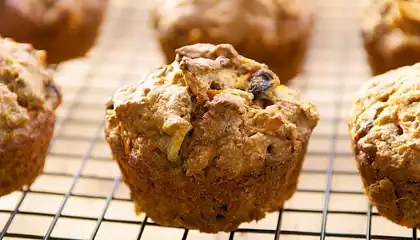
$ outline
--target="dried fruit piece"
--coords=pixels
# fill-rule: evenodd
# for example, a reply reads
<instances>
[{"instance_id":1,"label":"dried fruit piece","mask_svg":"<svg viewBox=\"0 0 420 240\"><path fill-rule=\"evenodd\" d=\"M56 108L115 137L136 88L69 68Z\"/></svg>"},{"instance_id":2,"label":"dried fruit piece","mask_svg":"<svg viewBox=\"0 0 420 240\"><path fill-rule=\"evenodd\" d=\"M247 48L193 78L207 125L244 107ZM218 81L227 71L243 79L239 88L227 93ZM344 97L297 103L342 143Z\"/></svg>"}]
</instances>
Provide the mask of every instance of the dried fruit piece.
<instances>
[{"instance_id":1,"label":"dried fruit piece","mask_svg":"<svg viewBox=\"0 0 420 240\"><path fill-rule=\"evenodd\" d=\"M260 70L251 76L251 85L250 92L254 95L254 99L260 98L261 96L265 94L266 91L270 88L273 77L271 73L270 73L265 70Z\"/></svg>"}]
</instances>

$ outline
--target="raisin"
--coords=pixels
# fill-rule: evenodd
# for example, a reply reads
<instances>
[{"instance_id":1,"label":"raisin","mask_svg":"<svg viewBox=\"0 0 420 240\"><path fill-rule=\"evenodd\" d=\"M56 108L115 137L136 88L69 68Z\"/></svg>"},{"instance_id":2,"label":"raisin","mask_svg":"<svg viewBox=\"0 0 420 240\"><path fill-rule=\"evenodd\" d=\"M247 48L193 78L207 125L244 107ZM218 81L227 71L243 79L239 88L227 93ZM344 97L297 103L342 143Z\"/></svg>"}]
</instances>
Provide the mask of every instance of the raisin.
<instances>
[{"instance_id":1,"label":"raisin","mask_svg":"<svg viewBox=\"0 0 420 240\"><path fill-rule=\"evenodd\" d=\"M225 212L229 211L228 210L228 206L229 205L225 204L223 206L222 204L221 210L223 210Z\"/></svg>"},{"instance_id":2,"label":"raisin","mask_svg":"<svg viewBox=\"0 0 420 240\"><path fill-rule=\"evenodd\" d=\"M55 85L52 83L48 83L48 87L52 89L56 95L56 96L60 96L60 92L56 86L57 85Z\"/></svg>"},{"instance_id":3,"label":"raisin","mask_svg":"<svg viewBox=\"0 0 420 240\"><path fill-rule=\"evenodd\" d=\"M220 84L220 83L215 82L211 82L210 87L210 89L219 90L223 89L222 88Z\"/></svg>"},{"instance_id":4,"label":"raisin","mask_svg":"<svg viewBox=\"0 0 420 240\"><path fill-rule=\"evenodd\" d=\"M367 135L367 134L373 126L373 122L371 121L366 124L359 130L354 138L355 138L355 142L357 142L362 138Z\"/></svg>"},{"instance_id":5,"label":"raisin","mask_svg":"<svg viewBox=\"0 0 420 240\"><path fill-rule=\"evenodd\" d=\"M272 145L269 145L267 148L267 153L270 154L271 154L272 150Z\"/></svg>"},{"instance_id":6,"label":"raisin","mask_svg":"<svg viewBox=\"0 0 420 240\"><path fill-rule=\"evenodd\" d=\"M269 72L262 70L258 71L252 75L251 80L251 86L249 91L254 95L254 99L257 99L264 95L266 91L267 91L271 84L273 77Z\"/></svg>"}]
</instances>

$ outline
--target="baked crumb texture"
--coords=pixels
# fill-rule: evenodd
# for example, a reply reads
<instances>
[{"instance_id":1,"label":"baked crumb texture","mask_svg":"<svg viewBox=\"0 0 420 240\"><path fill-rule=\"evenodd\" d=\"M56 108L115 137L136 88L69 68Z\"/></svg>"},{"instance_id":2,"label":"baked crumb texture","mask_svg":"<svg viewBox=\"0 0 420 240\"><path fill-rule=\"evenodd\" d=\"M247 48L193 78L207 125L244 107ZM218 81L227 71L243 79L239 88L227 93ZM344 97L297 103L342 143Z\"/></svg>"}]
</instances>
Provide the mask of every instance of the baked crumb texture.
<instances>
[{"instance_id":1,"label":"baked crumb texture","mask_svg":"<svg viewBox=\"0 0 420 240\"><path fill-rule=\"evenodd\" d=\"M373 78L361 90L356 99L354 108L349 121L350 133L359 171L367 194L372 204L376 206L381 215L398 224L409 227L420 227L420 113L420 64L404 67Z\"/></svg>"},{"instance_id":2,"label":"baked crumb texture","mask_svg":"<svg viewBox=\"0 0 420 240\"><path fill-rule=\"evenodd\" d=\"M366 10L363 16L362 25L362 35L367 53L371 71L373 75L381 74L396 68L408 65L412 65L420 61L420 0L374 0Z\"/></svg>"},{"instance_id":3,"label":"baked crumb texture","mask_svg":"<svg viewBox=\"0 0 420 240\"><path fill-rule=\"evenodd\" d=\"M238 52L245 56L267 64L270 68L279 78L283 85L299 74L302 67L313 25L312 13L298 0L230 0L223 1L213 0L161 0L152 11L153 25L162 50L168 63L172 62L175 57L175 50L186 45L198 43L205 43L218 44L227 43L233 45Z\"/></svg>"},{"instance_id":4,"label":"baked crumb texture","mask_svg":"<svg viewBox=\"0 0 420 240\"><path fill-rule=\"evenodd\" d=\"M55 119L54 109L61 103L61 89L55 84L49 71L45 65L45 52L37 51L27 44L20 44L7 39L0 39L0 197L16 190L20 190L23 186L31 184L42 171L49 144L53 131Z\"/></svg>"},{"instance_id":5,"label":"baked crumb texture","mask_svg":"<svg viewBox=\"0 0 420 240\"><path fill-rule=\"evenodd\" d=\"M266 212L279 210L285 201L294 193L311 132L316 125L319 117L315 107L311 103L300 100L298 93L280 84L279 78L264 65L239 55L231 45L195 44L178 49L176 59L172 64L161 67L136 86L126 86L117 91L107 106L106 138L121 169L124 181L129 187L138 212L144 212L156 222L163 225L186 227L206 232L230 231L236 229L240 223L263 218Z\"/></svg>"},{"instance_id":6,"label":"baked crumb texture","mask_svg":"<svg viewBox=\"0 0 420 240\"><path fill-rule=\"evenodd\" d=\"M37 49L41 49L47 51L47 62L50 64L56 64L71 59L85 56L95 43L99 32L99 28L103 20L108 4L108 0L68 0L64 1L56 0L3 0L0 4L0 36L11 38L19 42L32 44Z\"/></svg>"}]
</instances>

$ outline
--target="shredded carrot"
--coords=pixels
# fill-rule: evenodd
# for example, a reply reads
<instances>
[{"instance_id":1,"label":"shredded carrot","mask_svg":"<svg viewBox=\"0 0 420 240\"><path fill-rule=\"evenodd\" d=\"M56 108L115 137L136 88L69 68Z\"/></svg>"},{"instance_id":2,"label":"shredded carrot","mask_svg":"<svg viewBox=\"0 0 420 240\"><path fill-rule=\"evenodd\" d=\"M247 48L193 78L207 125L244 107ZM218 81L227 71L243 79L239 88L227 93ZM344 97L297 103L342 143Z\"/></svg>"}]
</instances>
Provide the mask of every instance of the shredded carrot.
<instances>
[{"instance_id":1,"label":"shredded carrot","mask_svg":"<svg viewBox=\"0 0 420 240\"><path fill-rule=\"evenodd\" d=\"M210 90L206 90L208 91L206 92L209 97L212 98L220 92L219 90L209 89Z\"/></svg>"}]
</instances>

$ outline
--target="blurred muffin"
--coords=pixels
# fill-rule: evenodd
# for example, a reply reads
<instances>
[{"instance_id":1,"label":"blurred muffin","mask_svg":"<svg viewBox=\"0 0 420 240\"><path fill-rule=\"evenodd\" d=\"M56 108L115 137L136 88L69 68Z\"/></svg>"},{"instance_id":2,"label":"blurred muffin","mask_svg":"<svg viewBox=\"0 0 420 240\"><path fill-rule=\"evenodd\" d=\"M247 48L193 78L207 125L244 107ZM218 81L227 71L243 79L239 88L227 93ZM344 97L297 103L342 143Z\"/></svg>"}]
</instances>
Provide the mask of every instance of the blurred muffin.
<instances>
[{"instance_id":1,"label":"blurred muffin","mask_svg":"<svg viewBox=\"0 0 420 240\"><path fill-rule=\"evenodd\" d=\"M175 49L187 45L197 43L208 43L215 44L228 43L234 46L242 55L267 64L277 75L283 84L298 75L301 70L313 24L312 14L300 4L299 0L227 0L223 1L211 0L167 0L160 2L152 12L154 28L162 50L168 63L172 62L175 56Z\"/></svg>"},{"instance_id":2,"label":"blurred muffin","mask_svg":"<svg viewBox=\"0 0 420 240\"><path fill-rule=\"evenodd\" d=\"M83 57L95 43L99 31L99 27L103 19L107 6L108 0L68 0L64 1L54 0L0 0L0 35L4 37L8 37L20 42L32 44L37 49L47 50L47 63L54 64L75 58Z\"/></svg>"},{"instance_id":3,"label":"blurred muffin","mask_svg":"<svg viewBox=\"0 0 420 240\"><path fill-rule=\"evenodd\" d=\"M5 195L26 185L30 185L42 171L53 130L55 121L54 111L61 101L61 94L59 88L54 82L48 69L46 69L44 52L34 50L29 44L21 44L5 39L0 39L0 161L0 196Z\"/></svg>"},{"instance_id":4,"label":"blurred muffin","mask_svg":"<svg viewBox=\"0 0 420 240\"><path fill-rule=\"evenodd\" d=\"M318 120L318 114L313 104L301 100L298 93L280 84L279 78L264 65L239 55L231 45L196 44L178 49L176 59L173 63L162 67L136 86L125 86L118 90L108 104L106 114L106 138L121 169L124 181L129 187L138 212L144 212L159 224L191 228L206 232L231 231L238 227L240 223L263 218L266 211L277 211L294 193L311 133Z\"/></svg>"},{"instance_id":5,"label":"blurred muffin","mask_svg":"<svg viewBox=\"0 0 420 240\"><path fill-rule=\"evenodd\" d=\"M365 187L366 192L372 204L376 206L381 215L398 224L409 227L420 227L420 112L420 64L397 69L375 77L364 86L356 99L354 109L349 121L350 133L359 171Z\"/></svg>"},{"instance_id":6,"label":"blurred muffin","mask_svg":"<svg viewBox=\"0 0 420 240\"><path fill-rule=\"evenodd\" d=\"M404 66L414 64L420 61L420 1L416 0L374 0L364 13L362 25L362 34L366 51L367 51L369 64L373 75L381 74L393 69Z\"/></svg>"}]
</instances>

